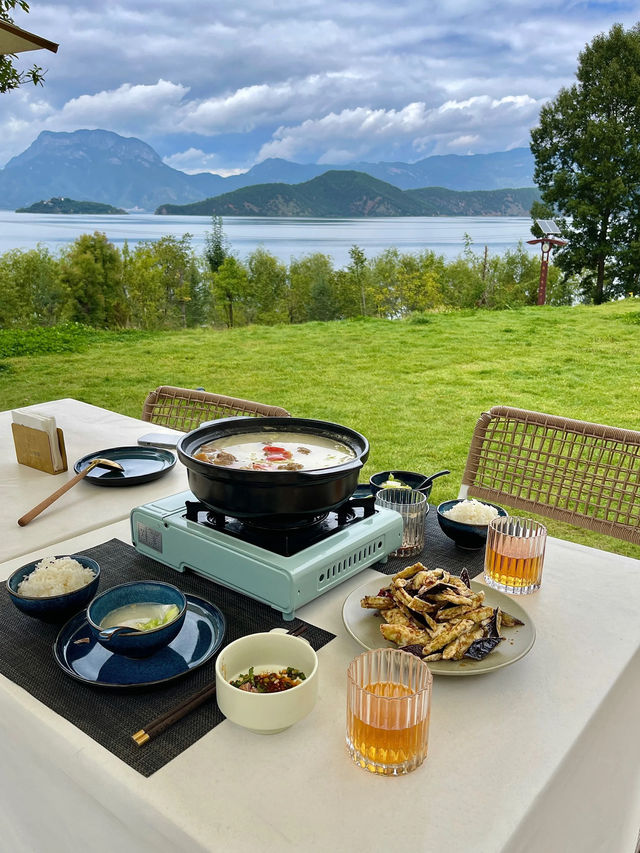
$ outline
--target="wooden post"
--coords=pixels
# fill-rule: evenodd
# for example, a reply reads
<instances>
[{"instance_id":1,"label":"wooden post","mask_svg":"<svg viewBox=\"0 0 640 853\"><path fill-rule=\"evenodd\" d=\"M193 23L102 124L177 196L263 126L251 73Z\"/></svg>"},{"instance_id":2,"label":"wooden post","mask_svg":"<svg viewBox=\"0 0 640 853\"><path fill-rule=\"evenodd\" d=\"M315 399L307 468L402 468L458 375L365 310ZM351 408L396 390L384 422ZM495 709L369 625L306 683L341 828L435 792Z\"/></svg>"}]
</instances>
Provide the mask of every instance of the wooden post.
<instances>
[{"instance_id":1,"label":"wooden post","mask_svg":"<svg viewBox=\"0 0 640 853\"><path fill-rule=\"evenodd\" d=\"M548 242L544 242L541 244L542 254L540 274L537 304L540 305L544 305L546 298L546 289L548 270L548 263L551 246Z\"/></svg>"}]
</instances>

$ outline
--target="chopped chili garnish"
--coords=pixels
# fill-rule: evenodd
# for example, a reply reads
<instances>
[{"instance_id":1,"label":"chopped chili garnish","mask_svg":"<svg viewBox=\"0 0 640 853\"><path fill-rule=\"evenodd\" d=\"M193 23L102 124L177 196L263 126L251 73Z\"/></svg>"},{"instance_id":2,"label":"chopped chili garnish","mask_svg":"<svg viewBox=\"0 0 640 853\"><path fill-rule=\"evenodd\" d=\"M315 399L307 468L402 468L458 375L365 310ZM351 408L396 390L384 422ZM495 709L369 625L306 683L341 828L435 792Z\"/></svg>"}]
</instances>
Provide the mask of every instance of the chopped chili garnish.
<instances>
[{"instance_id":1,"label":"chopped chili garnish","mask_svg":"<svg viewBox=\"0 0 640 853\"><path fill-rule=\"evenodd\" d=\"M231 685L245 691L251 692L270 693L281 692L301 684L306 677L304 673L291 667L275 672L254 673L254 669L252 666L246 674L241 674L237 679L230 681Z\"/></svg>"}]
</instances>

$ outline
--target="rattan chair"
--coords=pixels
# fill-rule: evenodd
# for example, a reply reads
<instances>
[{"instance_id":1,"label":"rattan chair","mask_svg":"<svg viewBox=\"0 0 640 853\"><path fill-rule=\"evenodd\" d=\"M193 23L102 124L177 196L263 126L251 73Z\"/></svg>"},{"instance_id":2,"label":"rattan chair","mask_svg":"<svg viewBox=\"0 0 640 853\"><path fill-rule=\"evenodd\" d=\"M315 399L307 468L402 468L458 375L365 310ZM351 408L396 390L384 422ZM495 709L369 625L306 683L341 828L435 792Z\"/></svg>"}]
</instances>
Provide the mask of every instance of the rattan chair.
<instances>
[{"instance_id":1,"label":"rattan chair","mask_svg":"<svg viewBox=\"0 0 640 853\"><path fill-rule=\"evenodd\" d=\"M216 419L234 416L271 417L290 417L290 413L282 407L268 405L243 399L210 393L200 389L195 390L171 386L161 386L150 392L145 400L142 413L143 420L186 432L196 428L202 423Z\"/></svg>"},{"instance_id":2,"label":"rattan chair","mask_svg":"<svg viewBox=\"0 0 640 853\"><path fill-rule=\"evenodd\" d=\"M640 545L640 432L497 405L479 418L474 431L459 494L460 498L475 497L562 521Z\"/></svg>"}]
</instances>

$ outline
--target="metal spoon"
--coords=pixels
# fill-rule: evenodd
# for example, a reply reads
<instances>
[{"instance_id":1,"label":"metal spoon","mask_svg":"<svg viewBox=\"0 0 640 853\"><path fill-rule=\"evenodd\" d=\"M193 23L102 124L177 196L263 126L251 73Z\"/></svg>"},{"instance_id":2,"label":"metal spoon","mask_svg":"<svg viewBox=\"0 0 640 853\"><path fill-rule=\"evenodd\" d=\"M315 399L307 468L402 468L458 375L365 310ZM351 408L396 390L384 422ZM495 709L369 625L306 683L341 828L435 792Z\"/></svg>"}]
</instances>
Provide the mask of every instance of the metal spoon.
<instances>
[{"instance_id":1,"label":"metal spoon","mask_svg":"<svg viewBox=\"0 0 640 853\"><path fill-rule=\"evenodd\" d=\"M19 519L18 524L23 527L32 520L88 474L94 467L102 467L114 470L123 471L123 467L117 462L103 458L96 458L89 463L83 470Z\"/></svg>"}]
</instances>

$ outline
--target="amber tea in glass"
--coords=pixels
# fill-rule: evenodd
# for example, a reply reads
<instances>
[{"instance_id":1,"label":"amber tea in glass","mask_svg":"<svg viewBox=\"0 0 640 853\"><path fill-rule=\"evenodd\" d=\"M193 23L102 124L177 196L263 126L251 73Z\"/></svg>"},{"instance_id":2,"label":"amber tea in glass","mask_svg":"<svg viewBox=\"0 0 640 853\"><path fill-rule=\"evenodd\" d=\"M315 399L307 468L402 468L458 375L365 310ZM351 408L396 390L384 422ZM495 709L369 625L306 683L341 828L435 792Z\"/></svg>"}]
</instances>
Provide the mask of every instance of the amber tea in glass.
<instances>
[{"instance_id":1,"label":"amber tea in glass","mask_svg":"<svg viewBox=\"0 0 640 853\"><path fill-rule=\"evenodd\" d=\"M354 660L348 668L347 717L346 743L353 762L368 771L383 775L404 775L422 764L427 754L432 676L427 664L412 654L396 649L387 648L366 652Z\"/></svg>"},{"instance_id":2,"label":"amber tea in glass","mask_svg":"<svg viewBox=\"0 0 640 853\"><path fill-rule=\"evenodd\" d=\"M540 589L547 531L545 526L531 519L508 516L493 519L489 525L485 555L484 580L490 587L512 594L527 594Z\"/></svg>"}]
</instances>

